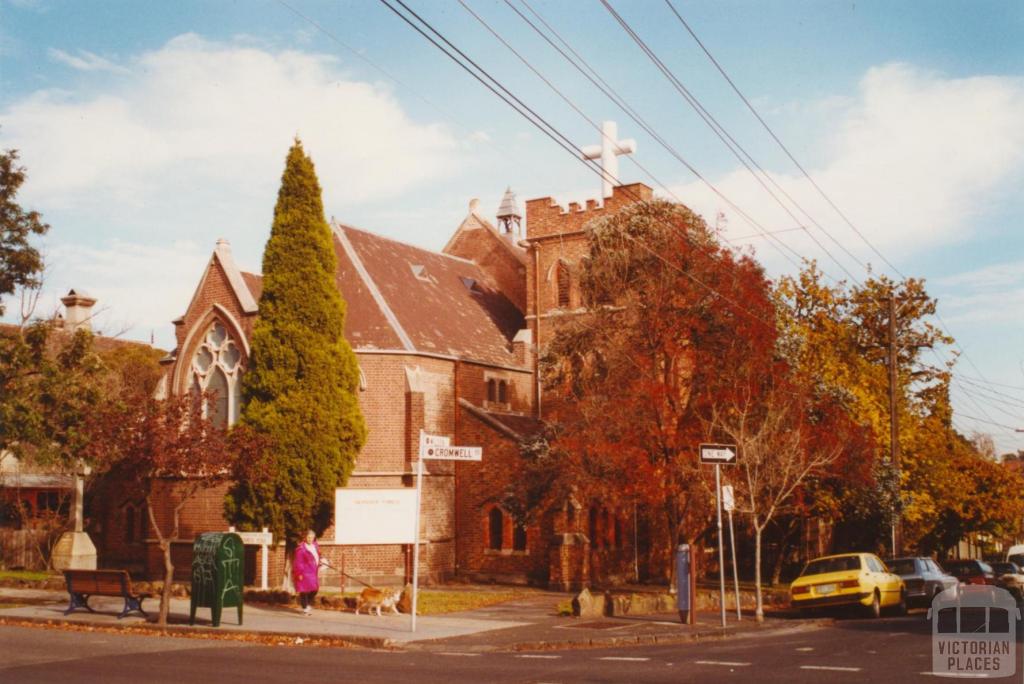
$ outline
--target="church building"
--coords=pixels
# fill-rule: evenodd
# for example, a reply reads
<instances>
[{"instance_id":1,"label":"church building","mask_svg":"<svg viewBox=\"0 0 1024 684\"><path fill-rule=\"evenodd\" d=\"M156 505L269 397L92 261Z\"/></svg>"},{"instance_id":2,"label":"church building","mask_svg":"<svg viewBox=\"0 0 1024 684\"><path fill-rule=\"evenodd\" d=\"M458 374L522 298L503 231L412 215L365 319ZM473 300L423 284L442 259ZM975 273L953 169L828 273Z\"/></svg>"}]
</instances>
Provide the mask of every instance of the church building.
<instances>
[{"instance_id":1,"label":"church building","mask_svg":"<svg viewBox=\"0 0 1024 684\"><path fill-rule=\"evenodd\" d=\"M482 446L481 462L426 461L422 505L420 573L426 583L456 578L525 583L569 589L614 579L632 580L638 571L634 511L606 509L598 502L568 501L523 527L501 505L503 494L519 472L519 443L540 428L545 400L538 373L538 354L563 318L583 312L577 285L578 267L587 250L584 224L653 194L645 184L609 188L603 202L592 200L562 208L549 197L526 201L525 216L508 190L492 224L475 201L441 252L428 251L332 220L337 286L347 305L345 335L357 356L360 369L359 399L369 433L346 488L396 489L414 487L420 432L449 436L452 444ZM234 423L240 415L240 388L250 353L249 341L259 309L262 276L236 265L228 242L219 240L183 314L175 320L176 346L166 358L162 393L181 394L196 388L217 394L209 415L223 426ZM136 568L157 576L162 563L155 541L147 536L144 503L128 499L108 506L97 543L102 564ZM338 545L333 527L321 536L321 549L334 567L364 582L379 585L404 583L412 574L410 544ZM181 538L174 543L173 556L182 579L188 575L192 540L202 532L229 528L223 516L223 488L213 488L182 509ZM153 512L161 520L173 510L175 484L161 482ZM271 584L283 578L284 544L269 549ZM247 547L249 583L261 565L260 547ZM374 520L335 520L336 525L373 526ZM322 584L336 587L343 579L329 570Z\"/></svg>"}]
</instances>

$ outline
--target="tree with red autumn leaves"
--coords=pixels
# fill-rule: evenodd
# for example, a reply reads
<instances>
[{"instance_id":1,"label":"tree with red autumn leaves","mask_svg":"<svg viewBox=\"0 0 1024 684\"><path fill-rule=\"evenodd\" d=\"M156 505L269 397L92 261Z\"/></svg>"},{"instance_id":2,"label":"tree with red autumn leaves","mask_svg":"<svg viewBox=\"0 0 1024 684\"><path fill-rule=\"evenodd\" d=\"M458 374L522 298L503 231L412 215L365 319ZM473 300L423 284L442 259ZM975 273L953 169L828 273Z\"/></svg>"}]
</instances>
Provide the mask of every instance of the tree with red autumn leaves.
<instances>
[{"instance_id":1,"label":"tree with red autumn leaves","mask_svg":"<svg viewBox=\"0 0 1024 684\"><path fill-rule=\"evenodd\" d=\"M563 323L550 342L544 360L547 419L556 435L547 448L528 453L525 484L540 482L546 492L560 498L572 493L612 503L637 502L660 524L660 545L669 558L680 537L707 528L712 494L697 463L697 445L708 437L707 427L714 405L733 397L748 377L771 365L775 343L774 311L769 284L760 265L748 256L723 249L702 219L681 205L656 201L639 203L588 225L589 257L581 262L580 288L589 313Z\"/></svg>"},{"instance_id":2,"label":"tree with red autumn leaves","mask_svg":"<svg viewBox=\"0 0 1024 684\"><path fill-rule=\"evenodd\" d=\"M237 428L226 431L214 425L205 414L204 406L210 399L193 395L175 396L163 400L139 393L99 408L91 427L89 459L100 473L125 487L129 491L141 493L145 500L149 523L164 557L164 579L158 622L161 626L167 623L174 568L171 555L171 544L180 534L180 511L201 492L241 477L258 481L259 473L250 471L254 464L259 464L264 442L249 429ZM153 499L166 492L173 506L170 517L158 514L159 503Z\"/></svg>"}]
</instances>

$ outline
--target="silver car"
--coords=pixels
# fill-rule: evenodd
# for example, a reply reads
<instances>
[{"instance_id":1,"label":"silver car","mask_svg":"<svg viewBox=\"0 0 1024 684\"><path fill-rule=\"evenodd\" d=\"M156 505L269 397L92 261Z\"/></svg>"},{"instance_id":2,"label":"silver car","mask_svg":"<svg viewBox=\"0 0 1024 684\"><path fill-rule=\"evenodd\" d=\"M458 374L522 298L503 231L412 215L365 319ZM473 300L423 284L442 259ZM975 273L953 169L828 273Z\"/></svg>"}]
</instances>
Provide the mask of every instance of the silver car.
<instances>
[{"instance_id":1,"label":"silver car","mask_svg":"<svg viewBox=\"0 0 1024 684\"><path fill-rule=\"evenodd\" d=\"M946 589L958 585L957 578L945 573L933 559L926 557L904 557L885 561L891 572L901 576L906 586L908 604L918 606L929 606L934 597Z\"/></svg>"}]
</instances>

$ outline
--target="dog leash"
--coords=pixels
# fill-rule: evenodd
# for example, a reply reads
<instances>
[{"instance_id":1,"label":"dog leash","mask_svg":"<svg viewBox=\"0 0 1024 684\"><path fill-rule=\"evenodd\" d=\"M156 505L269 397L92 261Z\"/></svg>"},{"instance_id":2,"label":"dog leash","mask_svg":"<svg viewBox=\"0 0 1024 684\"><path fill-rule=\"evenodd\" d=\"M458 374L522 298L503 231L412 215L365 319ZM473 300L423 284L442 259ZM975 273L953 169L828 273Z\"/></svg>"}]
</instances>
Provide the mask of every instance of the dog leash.
<instances>
[{"instance_id":1,"label":"dog leash","mask_svg":"<svg viewBox=\"0 0 1024 684\"><path fill-rule=\"evenodd\" d=\"M325 559L321 559L321 564L336 571L341 575L355 581L360 584L368 588L375 588L369 584L364 582L356 577L352 576L347 573L343 571L339 570L332 565Z\"/></svg>"}]
</instances>

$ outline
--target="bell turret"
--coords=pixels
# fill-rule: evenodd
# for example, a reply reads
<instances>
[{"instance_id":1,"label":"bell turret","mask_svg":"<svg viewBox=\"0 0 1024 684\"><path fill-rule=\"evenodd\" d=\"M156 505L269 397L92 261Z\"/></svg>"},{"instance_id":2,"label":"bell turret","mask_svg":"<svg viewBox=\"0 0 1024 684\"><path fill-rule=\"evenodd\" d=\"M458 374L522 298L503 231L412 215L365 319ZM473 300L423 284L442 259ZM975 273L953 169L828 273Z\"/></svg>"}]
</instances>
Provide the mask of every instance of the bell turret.
<instances>
[{"instance_id":1,"label":"bell turret","mask_svg":"<svg viewBox=\"0 0 1024 684\"><path fill-rule=\"evenodd\" d=\"M517 204L515 194L509 186L505 192L498 210L497 215L498 226L501 233L507 237L512 238L520 238L521 228L522 214Z\"/></svg>"}]
</instances>

